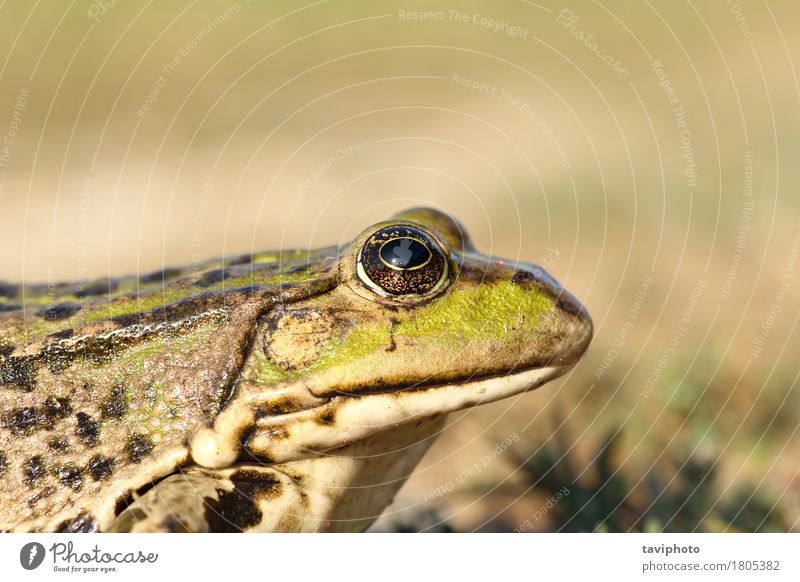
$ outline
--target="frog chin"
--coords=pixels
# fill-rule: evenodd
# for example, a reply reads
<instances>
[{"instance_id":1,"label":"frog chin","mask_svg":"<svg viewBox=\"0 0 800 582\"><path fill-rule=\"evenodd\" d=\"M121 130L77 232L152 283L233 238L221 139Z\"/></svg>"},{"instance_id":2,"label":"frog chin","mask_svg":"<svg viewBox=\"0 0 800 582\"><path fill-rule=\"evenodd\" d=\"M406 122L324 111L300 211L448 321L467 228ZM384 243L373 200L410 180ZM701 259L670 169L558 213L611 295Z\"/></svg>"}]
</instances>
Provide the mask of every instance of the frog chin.
<instances>
[{"instance_id":1,"label":"frog chin","mask_svg":"<svg viewBox=\"0 0 800 582\"><path fill-rule=\"evenodd\" d=\"M574 366L570 364L540 367L505 375L408 389L384 389L380 392L370 392L332 397L326 404L282 417L273 417L259 426L247 446L250 452L278 463L304 458L354 443L375 434L412 423L416 423L452 412L499 400L534 389L562 375ZM275 439L274 434L280 434L283 438Z\"/></svg>"}]
</instances>

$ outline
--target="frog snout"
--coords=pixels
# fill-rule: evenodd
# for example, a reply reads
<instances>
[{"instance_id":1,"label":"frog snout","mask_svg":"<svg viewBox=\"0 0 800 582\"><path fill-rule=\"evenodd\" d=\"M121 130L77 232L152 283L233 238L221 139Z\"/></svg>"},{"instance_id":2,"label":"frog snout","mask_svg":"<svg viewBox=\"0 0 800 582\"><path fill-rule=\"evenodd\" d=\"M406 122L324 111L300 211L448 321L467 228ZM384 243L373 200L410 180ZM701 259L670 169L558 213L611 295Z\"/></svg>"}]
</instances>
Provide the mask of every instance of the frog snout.
<instances>
[{"instance_id":1,"label":"frog snout","mask_svg":"<svg viewBox=\"0 0 800 582\"><path fill-rule=\"evenodd\" d=\"M590 343L593 335L593 324L591 318L583 304L567 291L550 275L543 269L537 265L524 265L517 268L511 279L514 284L520 285L532 291L546 294L554 302L560 332L553 335L559 337L558 346L554 346L552 360L564 364L571 364L577 361L585 351Z\"/></svg>"}]
</instances>

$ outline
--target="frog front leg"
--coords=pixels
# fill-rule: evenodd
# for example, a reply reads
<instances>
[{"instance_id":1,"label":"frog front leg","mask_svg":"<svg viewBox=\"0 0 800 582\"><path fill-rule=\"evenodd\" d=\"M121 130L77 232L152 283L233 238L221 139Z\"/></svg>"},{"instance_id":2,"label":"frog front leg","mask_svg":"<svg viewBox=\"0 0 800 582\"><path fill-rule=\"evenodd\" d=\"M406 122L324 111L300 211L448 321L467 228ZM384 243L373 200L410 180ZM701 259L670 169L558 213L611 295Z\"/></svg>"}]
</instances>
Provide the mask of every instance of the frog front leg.
<instances>
[{"instance_id":1,"label":"frog front leg","mask_svg":"<svg viewBox=\"0 0 800 582\"><path fill-rule=\"evenodd\" d=\"M289 476L268 467L244 465L220 470L193 467L165 478L131 503L110 525L109 532L191 532L300 531L306 529L302 508L308 503L305 494Z\"/></svg>"}]
</instances>

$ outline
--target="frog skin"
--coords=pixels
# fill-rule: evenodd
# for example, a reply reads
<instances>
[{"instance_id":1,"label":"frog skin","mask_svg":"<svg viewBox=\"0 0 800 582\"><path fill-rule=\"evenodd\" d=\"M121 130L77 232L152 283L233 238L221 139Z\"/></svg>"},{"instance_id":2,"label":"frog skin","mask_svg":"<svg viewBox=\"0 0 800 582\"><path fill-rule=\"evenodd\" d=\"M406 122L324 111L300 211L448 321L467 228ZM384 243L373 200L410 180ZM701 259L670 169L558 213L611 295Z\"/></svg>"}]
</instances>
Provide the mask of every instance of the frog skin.
<instances>
[{"instance_id":1,"label":"frog skin","mask_svg":"<svg viewBox=\"0 0 800 582\"><path fill-rule=\"evenodd\" d=\"M144 276L69 285L0 285L0 531L94 531L363 531L379 516L442 429L448 413L522 393L561 375L575 365L590 343L593 323L580 303L539 267L478 254L459 222L433 209L412 209L369 228L349 245L315 250L257 254Z\"/></svg>"}]
</instances>

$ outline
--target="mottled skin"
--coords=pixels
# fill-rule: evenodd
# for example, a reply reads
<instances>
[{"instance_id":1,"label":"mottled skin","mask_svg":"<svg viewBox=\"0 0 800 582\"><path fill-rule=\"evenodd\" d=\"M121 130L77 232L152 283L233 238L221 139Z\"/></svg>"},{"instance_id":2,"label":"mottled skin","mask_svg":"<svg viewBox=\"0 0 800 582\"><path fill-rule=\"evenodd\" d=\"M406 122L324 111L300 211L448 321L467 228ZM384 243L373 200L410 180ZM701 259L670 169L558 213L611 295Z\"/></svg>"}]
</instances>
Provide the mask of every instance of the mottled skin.
<instances>
[{"instance_id":1,"label":"mottled skin","mask_svg":"<svg viewBox=\"0 0 800 582\"><path fill-rule=\"evenodd\" d=\"M578 361L591 339L591 321L581 305L538 267L502 261L477 253L458 223L433 209L413 209L368 229L348 247L256 255L202 265L198 271L172 269L150 276L90 284L28 287L0 284L0 529L18 531L354 531L366 529L391 500L438 433L448 412L503 398L537 386L565 372ZM447 269L434 290L422 294L388 295L365 283L359 272L359 252L380 227L421 228L443 249Z\"/></svg>"}]
</instances>

